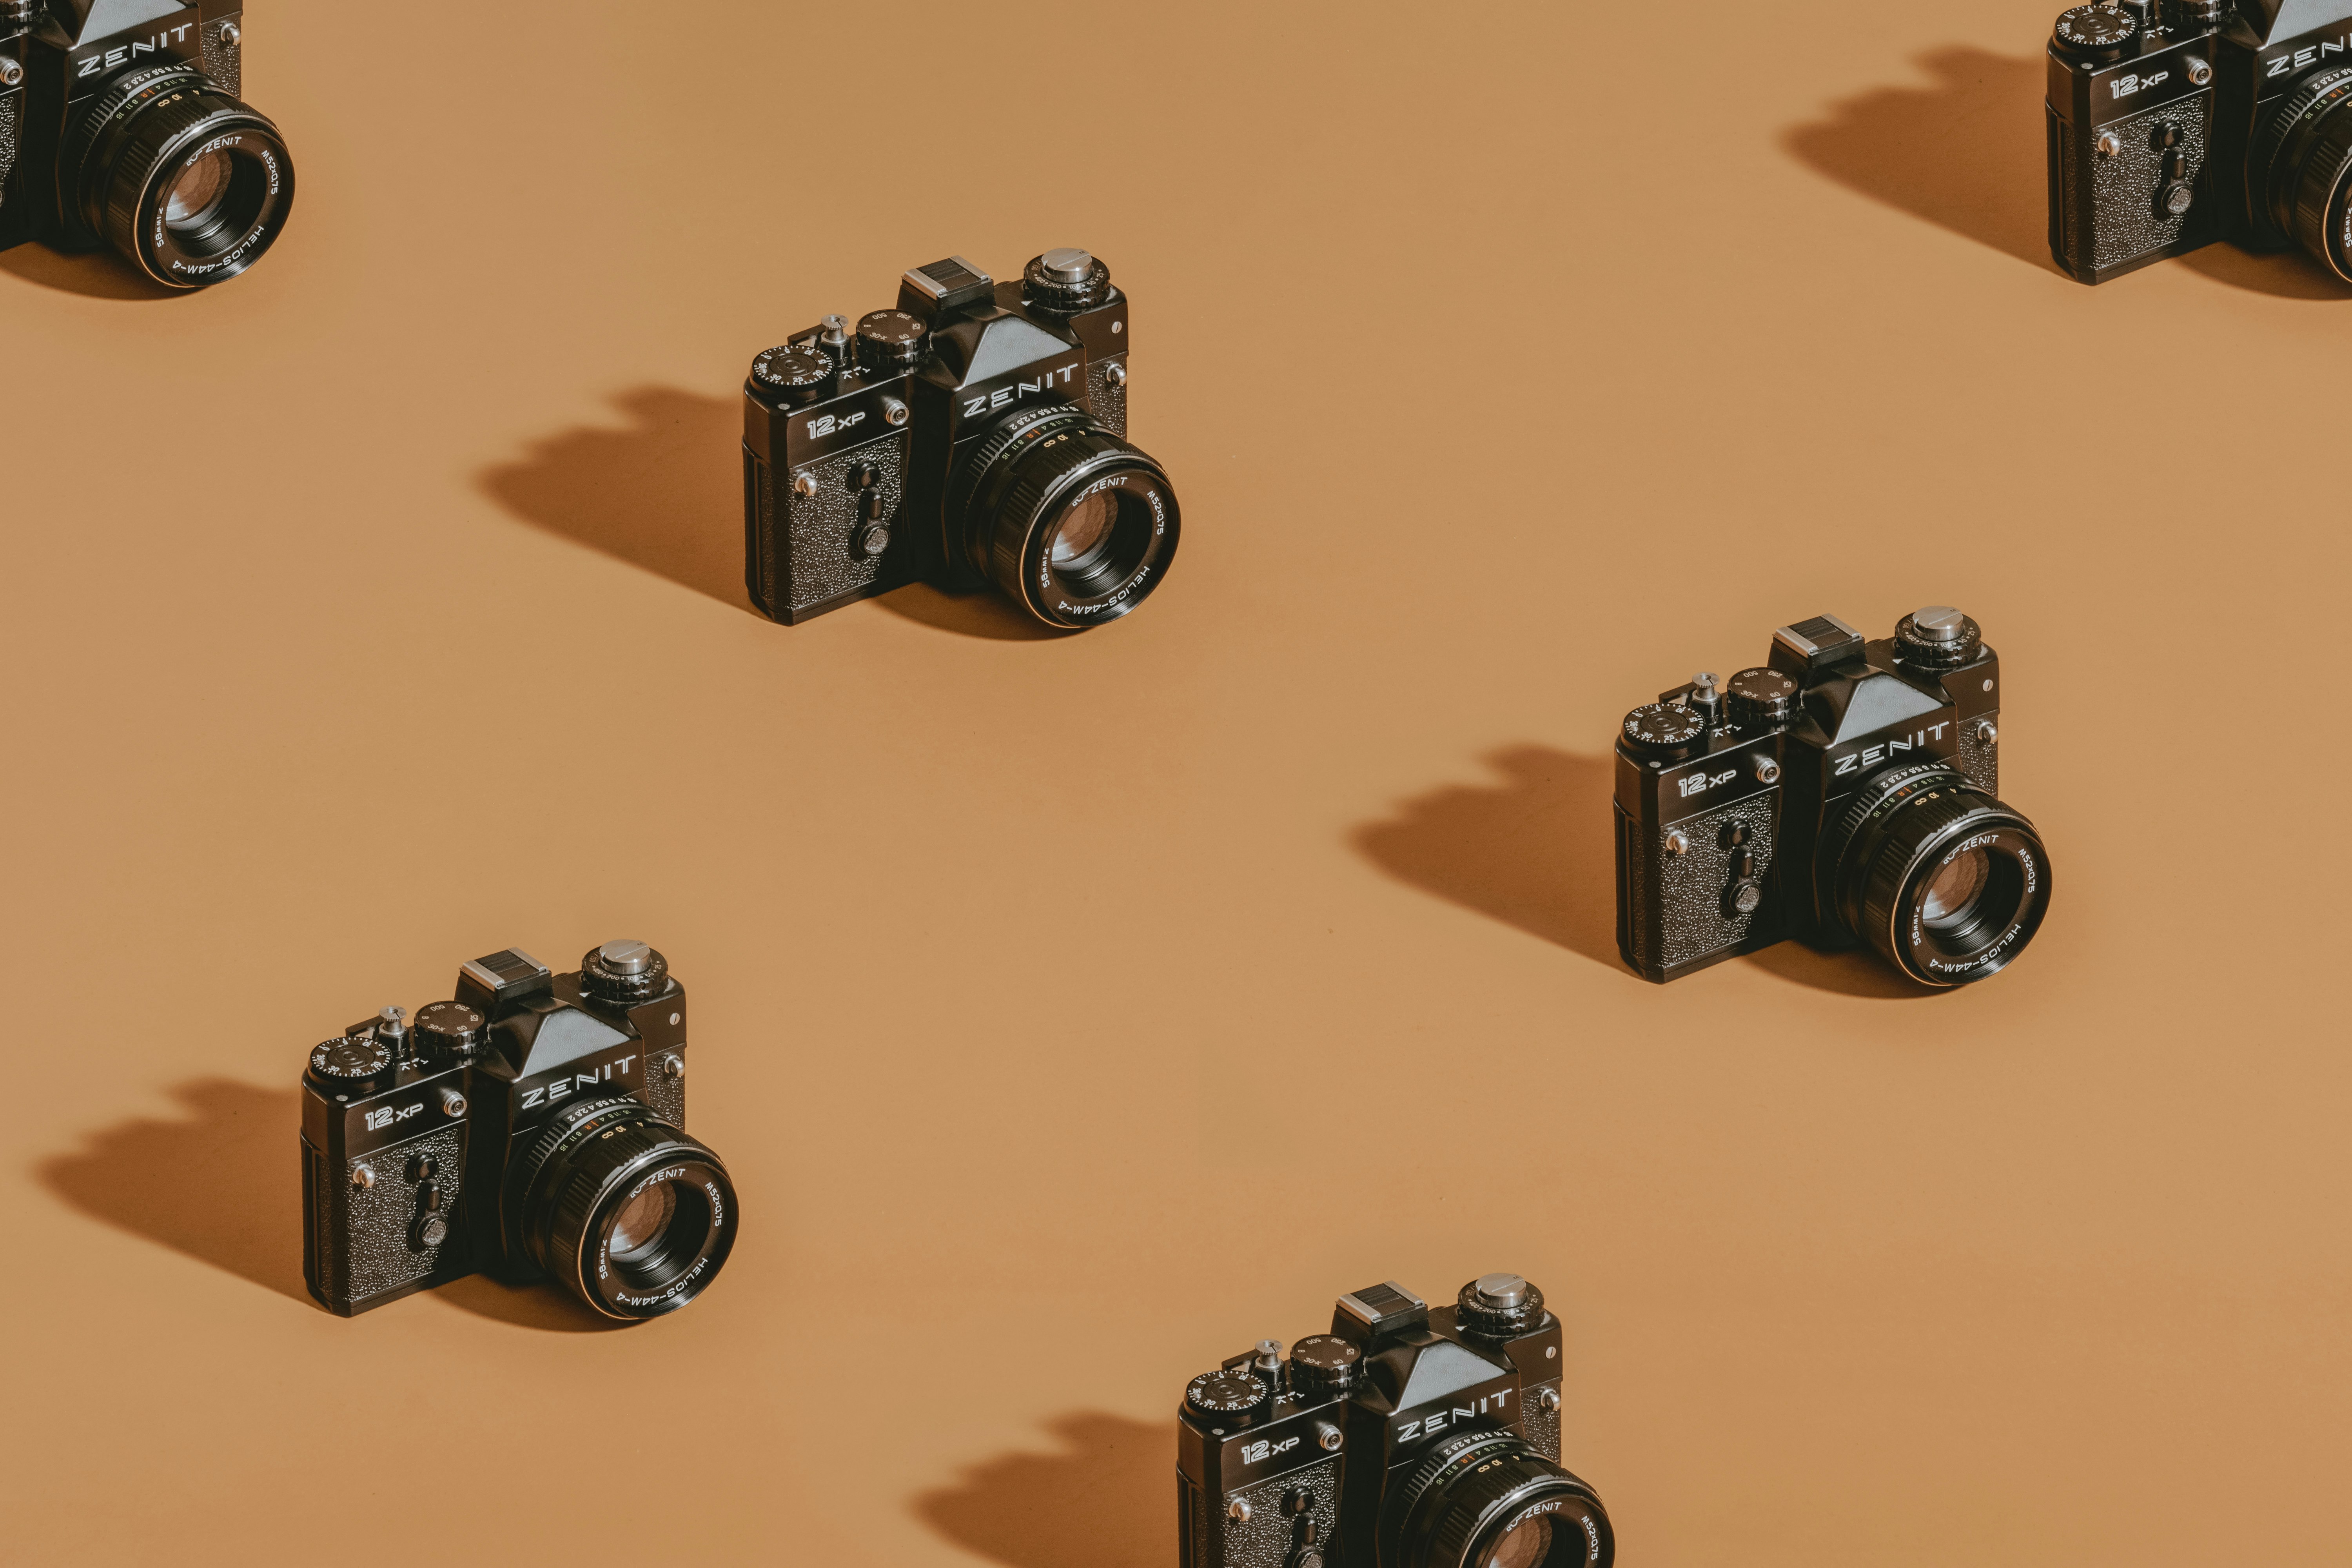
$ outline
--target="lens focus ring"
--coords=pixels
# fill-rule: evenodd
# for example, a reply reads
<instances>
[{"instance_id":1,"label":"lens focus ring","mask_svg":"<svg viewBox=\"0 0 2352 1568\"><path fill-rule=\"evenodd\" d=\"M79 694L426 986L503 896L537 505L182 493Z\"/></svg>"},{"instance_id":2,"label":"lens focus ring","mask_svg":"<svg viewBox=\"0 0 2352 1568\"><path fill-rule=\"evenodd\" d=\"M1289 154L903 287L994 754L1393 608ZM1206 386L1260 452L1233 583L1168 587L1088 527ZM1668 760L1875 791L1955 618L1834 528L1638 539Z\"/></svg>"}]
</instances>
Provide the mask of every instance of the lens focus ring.
<instances>
[{"instance_id":1,"label":"lens focus ring","mask_svg":"<svg viewBox=\"0 0 2352 1568\"><path fill-rule=\"evenodd\" d=\"M2352 185L2352 82L2346 83L2347 98L2327 112L2316 132L2296 179L2293 219L2293 235L2306 251L2327 265L2339 278L2352 282L2352 246L2345 231L2347 185Z\"/></svg>"}]
</instances>

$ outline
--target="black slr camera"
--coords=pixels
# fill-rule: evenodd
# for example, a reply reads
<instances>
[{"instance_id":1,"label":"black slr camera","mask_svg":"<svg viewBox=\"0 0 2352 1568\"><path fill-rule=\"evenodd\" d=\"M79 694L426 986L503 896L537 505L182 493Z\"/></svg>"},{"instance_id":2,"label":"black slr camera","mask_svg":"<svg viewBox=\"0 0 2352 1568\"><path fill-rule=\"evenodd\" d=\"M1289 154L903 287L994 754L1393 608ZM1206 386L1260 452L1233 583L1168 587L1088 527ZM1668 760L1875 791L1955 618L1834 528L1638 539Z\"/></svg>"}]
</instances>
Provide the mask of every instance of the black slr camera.
<instances>
[{"instance_id":1,"label":"black slr camera","mask_svg":"<svg viewBox=\"0 0 2352 1568\"><path fill-rule=\"evenodd\" d=\"M1454 1304L1435 1309L1392 1281L1339 1299L1331 1333L1299 1340L1286 1361L1281 1343L1269 1340L1189 1384L1179 1420L1179 1517L1181 1568L1608 1568L1615 1552L1611 1524L1593 1489L1559 1467L1562 1330L1535 1287L1516 1274L1489 1274L1463 1287Z\"/></svg>"},{"instance_id":2,"label":"black slr camera","mask_svg":"<svg viewBox=\"0 0 2352 1568\"><path fill-rule=\"evenodd\" d=\"M266 252L284 227L294 193L294 170L283 141L271 122L240 100L243 0L0 0L0 250L37 239L65 252L110 246L157 283L189 289L236 277Z\"/></svg>"},{"instance_id":3,"label":"black slr camera","mask_svg":"<svg viewBox=\"0 0 2352 1568\"><path fill-rule=\"evenodd\" d=\"M2255 252L2300 246L2348 282L2352 274L2352 0L2124 0L2118 4L2077 6L2060 15L2049 50L2047 112L2052 250L2060 268L2091 284L2225 238Z\"/></svg>"},{"instance_id":4,"label":"black slr camera","mask_svg":"<svg viewBox=\"0 0 2352 1568\"><path fill-rule=\"evenodd\" d=\"M310 1290L331 1310L346 1317L482 1270L513 1285L551 1278L600 1315L632 1321L673 1311L699 1295L724 1265L739 1227L737 1198L720 1158L684 1132L685 995L662 954L639 942L614 941L586 953L579 973L558 975L517 949L463 964L453 1000L428 1004L411 1016L394 1005L313 1048L303 1080L304 1270Z\"/></svg>"},{"instance_id":5,"label":"black slr camera","mask_svg":"<svg viewBox=\"0 0 2352 1568\"><path fill-rule=\"evenodd\" d=\"M837 314L756 357L745 389L746 584L755 605L788 625L918 580L957 593L994 584L1048 626L1092 626L1131 612L1163 579L1179 539L1178 502L1161 466L1125 440L1129 327L1127 298L1112 286L1107 266L1086 251L1060 248L1031 260L1021 281L999 284L959 257L906 272L895 309L867 313L854 328Z\"/></svg>"},{"instance_id":6,"label":"black slr camera","mask_svg":"<svg viewBox=\"0 0 2352 1568\"><path fill-rule=\"evenodd\" d=\"M1616 749L1615 808L1619 945L1627 963L1656 983L1794 936L1826 951L1868 944L1916 982L1943 988L1987 977L2011 961L2040 927L2050 896L2049 858L2030 821L1997 799L1998 659L1973 620L1950 606L1931 606L1902 618L1892 639L1869 642L1837 616L1822 616L1776 631L1767 666L1741 670L1720 686L1708 673L1627 714Z\"/></svg>"}]
</instances>

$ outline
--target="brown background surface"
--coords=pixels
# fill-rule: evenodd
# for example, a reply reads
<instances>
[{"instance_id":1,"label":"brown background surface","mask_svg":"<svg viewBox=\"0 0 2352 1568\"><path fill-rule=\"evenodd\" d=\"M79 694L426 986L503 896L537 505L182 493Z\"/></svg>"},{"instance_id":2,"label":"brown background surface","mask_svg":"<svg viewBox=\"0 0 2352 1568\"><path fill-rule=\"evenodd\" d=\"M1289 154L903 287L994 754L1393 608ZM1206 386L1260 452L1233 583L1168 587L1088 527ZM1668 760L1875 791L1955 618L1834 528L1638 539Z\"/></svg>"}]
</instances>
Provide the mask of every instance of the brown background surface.
<instances>
[{"instance_id":1,"label":"brown background surface","mask_svg":"<svg viewBox=\"0 0 2352 1568\"><path fill-rule=\"evenodd\" d=\"M2352 304L2305 262L2216 249L2089 291L2045 258L2038 57L2052 5L1209 5L1078 15L940 5L510 4L444 16L255 0L247 81L292 139L303 183L293 228L254 276L196 299L149 299L110 261L0 256L0 501L6 523L5 1344L0 1508L20 1562L670 1562L1160 1567L1173 1559L1171 1412L1184 1379L1258 1338L1318 1331L1338 1292L1392 1276L1433 1296L1495 1268L1542 1283L1570 1333L1569 1461L1605 1496L1632 1565L2340 1563L2347 1422L2342 742L2343 369ZM621 933L662 946L695 999L694 1128L734 1166L747 1229L723 1280L679 1319L606 1334L552 1296L471 1282L344 1322L300 1289L294 1089L305 1047L353 1016L445 995L460 960L512 942L561 961ZM740 601L736 391L751 353L823 314L888 303L901 268L958 251L1003 275L1054 243L1095 247L1136 301L1135 437L1177 476L1189 529L1169 587L1131 621L1071 640L1034 638L1003 605L913 589L787 631ZM1828 609L1871 630L1941 599L1977 616L2008 670L2003 787L2053 846L2055 911L2008 975L1941 997L1790 947L1658 990L1623 971L1612 945L1606 755L1620 712L1694 671L1757 662L1774 625Z\"/></svg>"}]
</instances>

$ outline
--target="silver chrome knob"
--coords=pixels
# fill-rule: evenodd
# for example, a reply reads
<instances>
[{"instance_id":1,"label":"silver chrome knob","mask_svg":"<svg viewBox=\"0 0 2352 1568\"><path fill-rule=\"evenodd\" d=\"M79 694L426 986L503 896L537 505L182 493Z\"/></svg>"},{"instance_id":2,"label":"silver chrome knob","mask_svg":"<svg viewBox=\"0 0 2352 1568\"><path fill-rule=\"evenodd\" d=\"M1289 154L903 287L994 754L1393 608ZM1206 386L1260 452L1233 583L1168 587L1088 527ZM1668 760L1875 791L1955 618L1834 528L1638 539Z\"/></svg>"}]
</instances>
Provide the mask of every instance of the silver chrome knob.
<instances>
[{"instance_id":1,"label":"silver chrome knob","mask_svg":"<svg viewBox=\"0 0 2352 1568\"><path fill-rule=\"evenodd\" d=\"M1679 829L1672 829L1664 837L1664 844L1669 853L1678 857L1686 853L1691 846L1687 835Z\"/></svg>"},{"instance_id":2,"label":"silver chrome knob","mask_svg":"<svg viewBox=\"0 0 2352 1568\"><path fill-rule=\"evenodd\" d=\"M466 1112L467 1102L463 1095L454 1089L443 1088L439 1096L441 1107L445 1114L454 1118L463 1117Z\"/></svg>"},{"instance_id":3,"label":"silver chrome knob","mask_svg":"<svg viewBox=\"0 0 2352 1568\"><path fill-rule=\"evenodd\" d=\"M1237 1522L1245 1522L1251 1516L1252 1510L1248 1501L1239 1498L1234 1498L1229 1502L1227 1510L1228 1517Z\"/></svg>"},{"instance_id":4,"label":"silver chrome knob","mask_svg":"<svg viewBox=\"0 0 2352 1568\"><path fill-rule=\"evenodd\" d=\"M1088 251L1076 247L1055 247L1044 252L1039 260L1045 272L1057 282L1075 284L1085 283L1093 271L1096 260Z\"/></svg>"},{"instance_id":5,"label":"silver chrome knob","mask_svg":"<svg viewBox=\"0 0 2352 1568\"><path fill-rule=\"evenodd\" d=\"M1973 727L1971 732L1973 738L1980 743L1988 745L1997 745L1998 729L1990 720L1979 720Z\"/></svg>"},{"instance_id":6,"label":"silver chrome knob","mask_svg":"<svg viewBox=\"0 0 2352 1568\"><path fill-rule=\"evenodd\" d=\"M1315 1426L1318 1446L1327 1451L1338 1451L1344 1442L1342 1432L1335 1426L1327 1422L1316 1422Z\"/></svg>"},{"instance_id":7,"label":"silver chrome knob","mask_svg":"<svg viewBox=\"0 0 2352 1568\"><path fill-rule=\"evenodd\" d=\"M1778 783L1781 771L1777 762L1767 756L1759 756L1755 761L1754 774L1758 782L1768 785Z\"/></svg>"},{"instance_id":8,"label":"silver chrome knob","mask_svg":"<svg viewBox=\"0 0 2352 1568\"><path fill-rule=\"evenodd\" d=\"M363 1189L372 1187L375 1179L374 1173L370 1166L364 1163L353 1165L352 1173L352 1182L354 1187Z\"/></svg>"}]
</instances>

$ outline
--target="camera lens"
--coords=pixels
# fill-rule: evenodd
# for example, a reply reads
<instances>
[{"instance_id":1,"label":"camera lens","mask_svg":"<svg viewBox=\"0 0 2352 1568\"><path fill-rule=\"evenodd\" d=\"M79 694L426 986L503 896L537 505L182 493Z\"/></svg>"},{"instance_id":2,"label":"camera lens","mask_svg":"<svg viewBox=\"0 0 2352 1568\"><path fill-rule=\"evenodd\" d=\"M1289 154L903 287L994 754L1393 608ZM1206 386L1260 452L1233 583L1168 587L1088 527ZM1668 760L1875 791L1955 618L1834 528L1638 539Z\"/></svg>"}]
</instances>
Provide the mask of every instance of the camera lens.
<instances>
[{"instance_id":1,"label":"camera lens","mask_svg":"<svg viewBox=\"0 0 2352 1568\"><path fill-rule=\"evenodd\" d=\"M1970 920L1989 882L1990 860L1983 848L1970 848L1939 866L1931 875L1921 895L1921 915L1927 928L1944 935L1964 928Z\"/></svg>"},{"instance_id":2,"label":"camera lens","mask_svg":"<svg viewBox=\"0 0 2352 1568\"><path fill-rule=\"evenodd\" d=\"M2291 237L2346 281L2352 281L2352 68L2340 68L2315 75L2288 96L2256 134L2254 170L2266 174L2266 201L2257 205L2281 237Z\"/></svg>"},{"instance_id":3,"label":"camera lens","mask_svg":"<svg viewBox=\"0 0 2352 1568\"><path fill-rule=\"evenodd\" d=\"M1612 1564L1613 1533L1601 1501L1587 1484L1538 1454L1514 1432L1478 1432L1453 1437L1439 1446L1397 1489L1384 1516L1382 1560L1407 1568L1570 1568L1573 1564Z\"/></svg>"},{"instance_id":4,"label":"camera lens","mask_svg":"<svg viewBox=\"0 0 2352 1568\"><path fill-rule=\"evenodd\" d=\"M103 239L157 281L175 288L199 288L239 275L269 248L284 226L293 195L293 166L274 125L188 64L175 62L132 71L100 91L72 122L64 144L60 171L70 183L68 217L92 239Z\"/></svg>"},{"instance_id":5,"label":"camera lens","mask_svg":"<svg viewBox=\"0 0 2352 1568\"><path fill-rule=\"evenodd\" d=\"M2048 907L2051 876L2047 852L2028 819L1976 786L1948 763L1922 763L1888 770L1868 782L1822 841L1837 915L1852 931L1916 981L1948 987L1981 979L2005 967L2036 933Z\"/></svg>"},{"instance_id":6,"label":"camera lens","mask_svg":"<svg viewBox=\"0 0 2352 1568\"><path fill-rule=\"evenodd\" d=\"M633 1099L612 1097L577 1103L560 1113L517 1164L511 1178L519 1194L519 1240L526 1255L592 1309L606 1316L636 1321L681 1308L707 1288L731 1250L739 1217L731 1182L717 1155Z\"/></svg>"},{"instance_id":7,"label":"camera lens","mask_svg":"<svg viewBox=\"0 0 2352 1568\"><path fill-rule=\"evenodd\" d=\"M1157 462L1072 406L1057 405L1016 415L982 440L959 477L951 515L962 518L962 542L972 564L1047 625L1081 628L1129 613L1159 585L1176 548L1181 520L1171 485Z\"/></svg>"}]
</instances>

